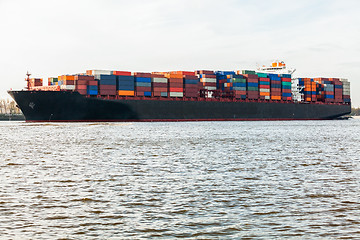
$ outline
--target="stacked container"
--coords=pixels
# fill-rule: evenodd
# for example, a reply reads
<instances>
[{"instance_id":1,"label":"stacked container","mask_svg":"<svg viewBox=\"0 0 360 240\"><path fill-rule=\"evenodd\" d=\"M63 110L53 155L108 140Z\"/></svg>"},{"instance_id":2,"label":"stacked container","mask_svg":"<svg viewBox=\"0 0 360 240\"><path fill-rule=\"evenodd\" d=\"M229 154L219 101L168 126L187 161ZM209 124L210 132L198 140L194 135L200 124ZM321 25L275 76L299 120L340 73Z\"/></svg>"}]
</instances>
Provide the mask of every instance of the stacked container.
<instances>
[{"instance_id":1,"label":"stacked container","mask_svg":"<svg viewBox=\"0 0 360 240\"><path fill-rule=\"evenodd\" d=\"M136 72L138 73L134 73L135 79L135 90L136 88L135 95L138 96L143 96L150 97L152 96L151 89L151 73L142 73Z\"/></svg>"},{"instance_id":2,"label":"stacked container","mask_svg":"<svg viewBox=\"0 0 360 240\"><path fill-rule=\"evenodd\" d=\"M195 72L184 72L184 96L187 97L198 97L199 95L199 80L197 76L196 77Z\"/></svg>"},{"instance_id":3,"label":"stacked container","mask_svg":"<svg viewBox=\"0 0 360 240\"><path fill-rule=\"evenodd\" d=\"M168 87L169 97L183 97L184 95L183 82L183 75L178 73L167 73L166 76L168 79Z\"/></svg>"},{"instance_id":4,"label":"stacked container","mask_svg":"<svg viewBox=\"0 0 360 240\"><path fill-rule=\"evenodd\" d=\"M53 77L49 77L48 80L48 86L51 86L58 85L58 78Z\"/></svg>"},{"instance_id":5,"label":"stacked container","mask_svg":"<svg viewBox=\"0 0 360 240\"><path fill-rule=\"evenodd\" d=\"M206 73L199 74L200 79L200 83L199 84L201 89L211 90L217 90L217 81L216 76L213 71L212 73Z\"/></svg>"},{"instance_id":6,"label":"stacked container","mask_svg":"<svg viewBox=\"0 0 360 240\"><path fill-rule=\"evenodd\" d=\"M235 98L240 99L246 99L247 93L247 85L246 80L243 75L238 75L238 74L232 76L232 90L233 88Z\"/></svg>"},{"instance_id":7,"label":"stacked container","mask_svg":"<svg viewBox=\"0 0 360 240\"><path fill-rule=\"evenodd\" d=\"M260 99L270 100L270 79L266 77L263 76L265 75L261 75L261 77L259 77L259 94Z\"/></svg>"},{"instance_id":8,"label":"stacked container","mask_svg":"<svg viewBox=\"0 0 360 240\"><path fill-rule=\"evenodd\" d=\"M304 86L304 92L303 90L304 96L304 100L307 102L316 101L316 82L313 81L315 80L308 78L302 78L300 82L301 86Z\"/></svg>"},{"instance_id":9,"label":"stacked container","mask_svg":"<svg viewBox=\"0 0 360 240\"><path fill-rule=\"evenodd\" d=\"M100 74L99 76L95 75L95 80L98 76L99 80L99 93L100 95L104 95L115 96L116 95L117 87L116 88L117 83L117 79L115 75L106 75Z\"/></svg>"},{"instance_id":10,"label":"stacked container","mask_svg":"<svg viewBox=\"0 0 360 240\"><path fill-rule=\"evenodd\" d=\"M41 78L31 78L30 81L29 86L30 84L30 88L36 87L43 86L43 79Z\"/></svg>"},{"instance_id":11,"label":"stacked container","mask_svg":"<svg viewBox=\"0 0 360 240\"><path fill-rule=\"evenodd\" d=\"M117 82L117 94L120 96L134 96L135 94L135 85L134 76L131 75L131 72L123 71L114 71L113 74L114 75L116 76Z\"/></svg>"},{"instance_id":12,"label":"stacked container","mask_svg":"<svg viewBox=\"0 0 360 240\"><path fill-rule=\"evenodd\" d=\"M94 76L82 75L75 75L74 78L75 86L75 90L79 92L80 94L85 95L98 95L98 86L97 81L94 80ZM91 86L90 84L91 81Z\"/></svg>"},{"instance_id":13,"label":"stacked container","mask_svg":"<svg viewBox=\"0 0 360 240\"><path fill-rule=\"evenodd\" d=\"M152 88L153 96L158 97L167 97L168 95L168 80L164 75L164 74L157 73L153 73L151 74Z\"/></svg>"},{"instance_id":14,"label":"stacked container","mask_svg":"<svg viewBox=\"0 0 360 240\"><path fill-rule=\"evenodd\" d=\"M247 81L247 98L253 100L259 99L259 88L258 90L259 83L258 85L259 81L258 76L255 74L244 74L245 77Z\"/></svg>"},{"instance_id":15,"label":"stacked container","mask_svg":"<svg viewBox=\"0 0 360 240\"><path fill-rule=\"evenodd\" d=\"M292 99L291 82L291 78L287 78L283 77L281 79L282 95L282 100L287 101L293 100Z\"/></svg>"},{"instance_id":16,"label":"stacked container","mask_svg":"<svg viewBox=\"0 0 360 240\"><path fill-rule=\"evenodd\" d=\"M73 75L60 75L62 76L58 76L58 84L60 81L60 89L65 90L75 90L75 76Z\"/></svg>"},{"instance_id":17,"label":"stacked container","mask_svg":"<svg viewBox=\"0 0 360 240\"><path fill-rule=\"evenodd\" d=\"M270 81L270 96L271 100L280 100L282 99L281 86L281 78L276 74L268 74Z\"/></svg>"},{"instance_id":18,"label":"stacked container","mask_svg":"<svg viewBox=\"0 0 360 240\"><path fill-rule=\"evenodd\" d=\"M350 95L350 82L346 79L340 79L341 83L342 81L343 87L343 102L345 103L349 103L351 102Z\"/></svg>"},{"instance_id":19,"label":"stacked container","mask_svg":"<svg viewBox=\"0 0 360 240\"><path fill-rule=\"evenodd\" d=\"M334 85L334 102L338 103L342 103L343 101L343 85L341 81L339 80L341 79L335 78L331 78L329 79Z\"/></svg>"}]
</instances>

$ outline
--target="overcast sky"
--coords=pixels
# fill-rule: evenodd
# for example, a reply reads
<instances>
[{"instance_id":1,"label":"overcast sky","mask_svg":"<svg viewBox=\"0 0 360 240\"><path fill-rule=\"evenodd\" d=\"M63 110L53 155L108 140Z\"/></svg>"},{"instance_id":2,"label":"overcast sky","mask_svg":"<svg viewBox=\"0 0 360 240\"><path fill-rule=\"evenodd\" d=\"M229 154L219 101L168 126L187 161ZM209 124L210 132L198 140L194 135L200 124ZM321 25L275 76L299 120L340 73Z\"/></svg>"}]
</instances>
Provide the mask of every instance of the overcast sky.
<instances>
[{"instance_id":1,"label":"overcast sky","mask_svg":"<svg viewBox=\"0 0 360 240\"><path fill-rule=\"evenodd\" d=\"M42 77L46 81L48 77L83 72L87 69L100 69L142 71L159 71L204 69L223 70L255 69L257 65L268 65L274 59L284 60L288 66L297 69L295 77L333 77L348 78L351 83L352 102L354 106L360 107L360 0L303 0L299 1L279 0L271 1L251 0L134 0L62 1L42 0L0 0L0 97L7 97L6 90L23 88L25 83L24 79L27 69L36 77Z\"/></svg>"}]
</instances>

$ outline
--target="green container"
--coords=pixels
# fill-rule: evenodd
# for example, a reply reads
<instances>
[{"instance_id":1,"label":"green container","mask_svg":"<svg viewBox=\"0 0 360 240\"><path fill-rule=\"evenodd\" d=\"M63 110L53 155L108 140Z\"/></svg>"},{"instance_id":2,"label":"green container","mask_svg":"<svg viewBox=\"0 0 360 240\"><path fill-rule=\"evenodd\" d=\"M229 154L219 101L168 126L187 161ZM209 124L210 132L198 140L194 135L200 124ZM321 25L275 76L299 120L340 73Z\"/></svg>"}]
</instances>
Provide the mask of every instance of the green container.
<instances>
[{"instance_id":1,"label":"green container","mask_svg":"<svg viewBox=\"0 0 360 240\"><path fill-rule=\"evenodd\" d=\"M291 82L282 82L282 85L287 86L291 86Z\"/></svg>"},{"instance_id":2,"label":"green container","mask_svg":"<svg viewBox=\"0 0 360 240\"><path fill-rule=\"evenodd\" d=\"M232 82L237 83L246 83L246 79L234 78L233 77Z\"/></svg>"},{"instance_id":3,"label":"green container","mask_svg":"<svg viewBox=\"0 0 360 240\"><path fill-rule=\"evenodd\" d=\"M258 87L247 87L248 91L258 91Z\"/></svg>"},{"instance_id":4,"label":"green container","mask_svg":"<svg viewBox=\"0 0 360 240\"><path fill-rule=\"evenodd\" d=\"M242 70L242 74L256 74L256 72L252 70Z\"/></svg>"},{"instance_id":5,"label":"green container","mask_svg":"<svg viewBox=\"0 0 360 240\"><path fill-rule=\"evenodd\" d=\"M255 73L259 76L257 77L266 78L268 77L267 74L268 73Z\"/></svg>"}]
</instances>

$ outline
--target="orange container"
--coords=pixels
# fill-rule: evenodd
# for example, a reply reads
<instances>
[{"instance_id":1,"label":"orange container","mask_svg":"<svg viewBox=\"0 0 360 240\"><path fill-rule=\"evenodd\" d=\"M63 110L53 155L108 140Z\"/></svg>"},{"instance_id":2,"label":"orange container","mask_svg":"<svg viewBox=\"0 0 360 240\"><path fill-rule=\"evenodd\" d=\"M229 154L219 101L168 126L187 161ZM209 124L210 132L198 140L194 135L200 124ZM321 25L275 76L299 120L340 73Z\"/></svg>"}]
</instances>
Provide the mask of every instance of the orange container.
<instances>
[{"instance_id":1,"label":"orange container","mask_svg":"<svg viewBox=\"0 0 360 240\"><path fill-rule=\"evenodd\" d=\"M271 96L271 100L281 100L281 96Z\"/></svg>"},{"instance_id":2,"label":"orange container","mask_svg":"<svg viewBox=\"0 0 360 240\"><path fill-rule=\"evenodd\" d=\"M118 95L121 96L134 96L134 91L120 90L118 90Z\"/></svg>"}]
</instances>

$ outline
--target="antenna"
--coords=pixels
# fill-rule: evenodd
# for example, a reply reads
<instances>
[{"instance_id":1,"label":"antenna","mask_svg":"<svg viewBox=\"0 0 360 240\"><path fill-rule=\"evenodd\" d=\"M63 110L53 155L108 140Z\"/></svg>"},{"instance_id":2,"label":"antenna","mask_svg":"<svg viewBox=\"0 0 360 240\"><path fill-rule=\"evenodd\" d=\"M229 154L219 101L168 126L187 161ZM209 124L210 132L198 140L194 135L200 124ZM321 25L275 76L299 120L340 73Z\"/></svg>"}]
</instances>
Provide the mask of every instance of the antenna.
<instances>
[{"instance_id":1,"label":"antenna","mask_svg":"<svg viewBox=\"0 0 360 240\"><path fill-rule=\"evenodd\" d=\"M27 74L27 78L25 80L27 83L27 88L26 86L27 90L30 90L30 78L31 74L27 71L26 76Z\"/></svg>"}]
</instances>

